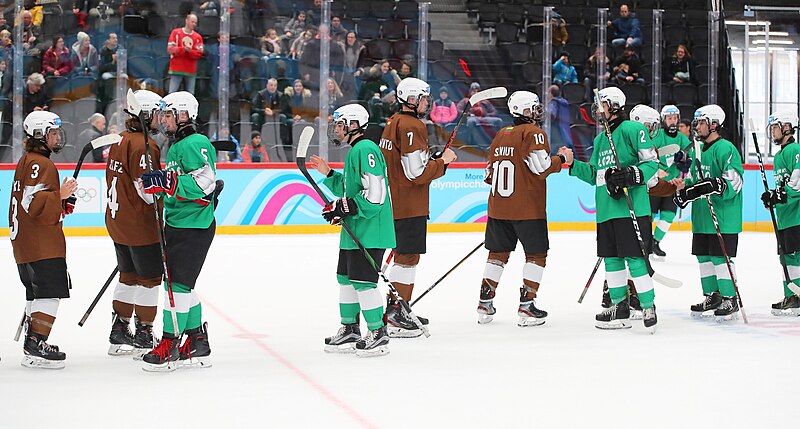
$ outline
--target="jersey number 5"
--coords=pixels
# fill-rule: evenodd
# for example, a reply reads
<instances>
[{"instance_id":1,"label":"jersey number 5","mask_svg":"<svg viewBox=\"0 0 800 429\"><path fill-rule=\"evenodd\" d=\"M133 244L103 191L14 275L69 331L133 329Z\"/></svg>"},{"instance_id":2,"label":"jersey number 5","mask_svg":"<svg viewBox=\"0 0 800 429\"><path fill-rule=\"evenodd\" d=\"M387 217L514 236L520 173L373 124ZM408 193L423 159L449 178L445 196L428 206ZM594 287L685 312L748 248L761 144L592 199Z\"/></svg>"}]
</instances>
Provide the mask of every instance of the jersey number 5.
<instances>
[{"instance_id":1,"label":"jersey number 5","mask_svg":"<svg viewBox=\"0 0 800 429\"><path fill-rule=\"evenodd\" d=\"M116 214L119 210L118 194L116 188L118 177L113 177L111 185L108 190L108 207L110 211L111 218L115 219Z\"/></svg>"},{"instance_id":2,"label":"jersey number 5","mask_svg":"<svg viewBox=\"0 0 800 429\"><path fill-rule=\"evenodd\" d=\"M515 166L511 160L505 159L506 160L495 161L492 165L493 173L491 191L493 196L496 193L505 198L510 197L514 191L514 184Z\"/></svg>"}]
</instances>

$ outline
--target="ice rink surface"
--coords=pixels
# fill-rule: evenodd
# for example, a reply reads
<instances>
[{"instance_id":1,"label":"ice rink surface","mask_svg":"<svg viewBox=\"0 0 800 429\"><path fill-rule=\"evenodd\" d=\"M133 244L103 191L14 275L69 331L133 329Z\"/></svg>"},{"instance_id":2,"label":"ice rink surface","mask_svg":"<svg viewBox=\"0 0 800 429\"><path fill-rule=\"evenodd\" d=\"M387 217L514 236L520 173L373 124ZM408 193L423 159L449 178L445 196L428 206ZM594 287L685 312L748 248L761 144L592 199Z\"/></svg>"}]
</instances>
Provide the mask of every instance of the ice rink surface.
<instances>
[{"instance_id":1,"label":"ice rink surface","mask_svg":"<svg viewBox=\"0 0 800 429\"><path fill-rule=\"evenodd\" d=\"M550 313L545 326L521 328L515 326L523 257L520 247L506 268L494 303L499 311L490 325L477 325L475 311L486 252L481 250L413 308L431 320L431 338L392 339L388 356L369 359L323 353L323 338L338 330L338 288L334 277L338 239L336 235L280 236L216 236L198 284L213 350L214 368L159 374L144 373L132 359L106 356L110 316L111 289L82 329L76 324L116 263L109 238L67 238L68 263L74 286L71 299L63 301L51 340L67 353L66 370L33 370L20 367L21 345L12 340L25 300L8 240L0 240L0 261L6 284L0 307L0 428L22 428L40 424L86 428L130 428L163 424L173 428L306 427L458 428L555 427L668 428L710 426L734 427L796 427L797 387L793 374L800 350L800 319L771 317L768 305L781 299L780 272L772 234L742 233L737 261L741 289L750 324L691 320L688 306L701 300L697 264L689 252L691 234L672 231L661 245L668 254L667 262L654 264L657 271L685 282L681 290L655 286L659 321L657 335L649 335L638 320L631 330L604 332L593 327L602 289L602 268L582 305L576 301L596 260L594 233L551 233L551 251L537 304ZM431 234L417 276L417 296L483 239L482 233Z\"/></svg>"}]
</instances>

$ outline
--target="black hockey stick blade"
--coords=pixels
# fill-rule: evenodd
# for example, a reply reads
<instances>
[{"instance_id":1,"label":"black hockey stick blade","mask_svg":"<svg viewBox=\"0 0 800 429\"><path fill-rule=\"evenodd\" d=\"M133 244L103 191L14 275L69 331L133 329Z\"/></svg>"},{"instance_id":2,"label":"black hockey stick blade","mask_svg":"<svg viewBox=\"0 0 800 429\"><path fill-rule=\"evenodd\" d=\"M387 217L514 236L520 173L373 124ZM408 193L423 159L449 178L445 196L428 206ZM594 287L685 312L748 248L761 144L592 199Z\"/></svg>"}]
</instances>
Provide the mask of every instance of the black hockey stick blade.
<instances>
[{"instance_id":1,"label":"black hockey stick blade","mask_svg":"<svg viewBox=\"0 0 800 429\"><path fill-rule=\"evenodd\" d=\"M237 150L237 145L233 141L227 140L217 140L211 142L212 146L218 151L225 152L232 152Z\"/></svg>"},{"instance_id":2,"label":"black hockey stick blade","mask_svg":"<svg viewBox=\"0 0 800 429\"><path fill-rule=\"evenodd\" d=\"M82 150L73 173L73 178L77 178L87 155L93 150L106 146L119 143L123 138L118 134L107 134L109 135L102 136L95 139L85 145Z\"/></svg>"}]
</instances>

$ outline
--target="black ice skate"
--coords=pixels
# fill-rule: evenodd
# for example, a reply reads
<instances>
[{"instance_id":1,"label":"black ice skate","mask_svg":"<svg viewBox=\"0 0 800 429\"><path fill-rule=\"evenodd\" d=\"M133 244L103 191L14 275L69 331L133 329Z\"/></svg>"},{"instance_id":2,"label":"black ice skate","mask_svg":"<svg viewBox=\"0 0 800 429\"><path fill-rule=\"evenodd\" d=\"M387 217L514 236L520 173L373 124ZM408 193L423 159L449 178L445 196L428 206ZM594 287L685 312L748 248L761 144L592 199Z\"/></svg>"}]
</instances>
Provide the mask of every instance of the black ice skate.
<instances>
[{"instance_id":1,"label":"black ice skate","mask_svg":"<svg viewBox=\"0 0 800 429\"><path fill-rule=\"evenodd\" d=\"M660 248L660 242L654 240L652 248L652 253L654 261L655 260L662 260L666 257L666 253Z\"/></svg>"},{"instance_id":2,"label":"black ice skate","mask_svg":"<svg viewBox=\"0 0 800 429\"><path fill-rule=\"evenodd\" d=\"M387 332L386 326L382 326L381 328L369 331L367 335L361 339L356 344L356 355L360 357L371 357L385 355L389 353L388 342L389 344L389 336Z\"/></svg>"},{"instance_id":3,"label":"black ice skate","mask_svg":"<svg viewBox=\"0 0 800 429\"><path fill-rule=\"evenodd\" d=\"M152 325L146 325L141 322L137 316L135 320L136 331L133 338L133 359L139 361L148 351L153 349L157 340L155 338Z\"/></svg>"},{"instance_id":4,"label":"black ice skate","mask_svg":"<svg viewBox=\"0 0 800 429\"><path fill-rule=\"evenodd\" d=\"M629 319L630 317L630 308L627 300L624 300L618 304L613 304L608 308L596 315L596 327L605 330L628 329L632 327Z\"/></svg>"},{"instance_id":5,"label":"black ice skate","mask_svg":"<svg viewBox=\"0 0 800 429\"><path fill-rule=\"evenodd\" d=\"M722 297L722 301L718 308L714 311L714 315L717 323L721 323L738 319L739 306L736 297Z\"/></svg>"},{"instance_id":6,"label":"black ice skate","mask_svg":"<svg viewBox=\"0 0 800 429\"><path fill-rule=\"evenodd\" d=\"M651 308L643 309L643 320L645 328L649 330L651 334L655 333L657 321L656 308L654 304Z\"/></svg>"},{"instance_id":7,"label":"black ice skate","mask_svg":"<svg viewBox=\"0 0 800 429\"><path fill-rule=\"evenodd\" d=\"M113 356L117 356L130 355L133 351L133 335L130 330L129 321L123 320L120 316L115 313L112 313L112 326L109 338L109 342L108 355Z\"/></svg>"},{"instance_id":8,"label":"black ice skate","mask_svg":"<svg viewBox=\"0 0 800 429\"><path fill-rule=\"evenodd\" d=\"M23 347L24 356L21 365L30 368L55 369L63 369L65 366L66 353L60 352L57 346L51 345L46 342L47 337L28 330L25 336Z\"/></svg>"},{"instance_id":9,"label":"black ice skate","mask_svg":"<svg viewBox=\"0 0 800 429\"><path fill-rule=\"evenodd\" d=\"M796 317L800 316L800 298L796 295L792 295L785 298L781 301L775 304L772 304L772 309L771 311L774 316L787 316Z\"/></svg>"},{"instance_id":10,"label":"black ice skate","mask_svg":"<svg viewBox=\"0 0 800 429\"><path fill-rule=\"evenodd\" d=\"M165 335L154 349L143 356L143 370L149 372L170 372L178 369L178 363L180 356L179 344L181 339Z\"/></svg>"},{"instance_id":11,"label":"black ice skate","mask_svg":"<svg viewBox=\"0 0 800 429\"><path fill-rule=\"evenodd\" d=\"M197 328L191 329L185 331L186 339L180 349L180 363L182 367L207 368L212 366L210 358L211 351L208 339L207 326L207 322Z\"/></svg>"},{"instance_id":12,"label":"black ice skate","mask_svg":"<svg viewBox=\"0 0 800 429\"><path fill-rule=\"evenodd\" d=\"M715 310L719 307L722 302L722 298L720 296L718 290L710 294L705 294L705 298L703 302L698 304L691 305L690 309L691 311L691 316L695 318L705 317L709 317L713 316L711 312Z\"/></svg>"},{"instance_id":13,"label":"black ice skate","mask_svg":"<svg viewBox=\"0 0 800 429\"><path fill-rule=\"evenodd\" d=\"M518 322L518 326L522 327L535 326L541 325L545 323L545 319L548 314L546 311L536 308L535 303L535 299L526 297L527 289L524 287L520 289L521 296L520 297L520 302L518 310L519 321Z\"/></svg>"},{"instance_id":14,"label":"black ice skate","mask_svg":"<svg viewBox=\"0 0 800 429\"><path fill-rule=\"evenodd\" d=\"M497 312L493 305L493 299L495 296L495 288L494 288L487 284L483 284L480 293L479 304L477 308L478 316L478 324L485 324L490 323L493 319L493 315Z\"/></svg>"},{"instance_id":15,"label":"black ice skate","mask_svg":"<svg viewBox=\"0 0 800 429\"><path fill-rule=\"evenodd\" d=\"M385 316L388 335L393 338L413 338L421 336L423 332L405 312L397 302L393 304L388 304L387 307ZM428 320L418 316L420 322L424 325L428 325Z\"/></svg>"},{"instance_id":16,"label":"black ice skate","mask_svg":"<svg viewBox=\"0 0 800 429\"><path fill-rule=\"evenodd\" d=\"M356 344L361 339L359 323L357 323L342 325L334 336L328 337L325 338L325 347L324 351L328 353L354 353Z\"/></svg>"}]
</instances>

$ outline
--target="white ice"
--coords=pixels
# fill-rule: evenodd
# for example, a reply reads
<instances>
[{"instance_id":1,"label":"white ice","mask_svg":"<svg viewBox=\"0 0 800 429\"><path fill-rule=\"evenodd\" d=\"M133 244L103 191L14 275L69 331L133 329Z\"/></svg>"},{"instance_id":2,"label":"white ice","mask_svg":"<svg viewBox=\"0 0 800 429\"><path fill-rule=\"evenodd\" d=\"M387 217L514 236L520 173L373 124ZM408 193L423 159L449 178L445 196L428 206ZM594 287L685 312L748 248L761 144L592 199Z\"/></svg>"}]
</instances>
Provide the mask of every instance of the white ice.
<instances>
[{"instance_id":1,"label":"white ice","mask_svg":"<svg viewBox=\"0 0 800 429\"><path fill-rule=\"evenodd\" d=\"M738 270L749 326L741 321L726 325L690 319L688 307L701 299L697 265L690 253L690 233L673 231L663 240L668 262L655 264L658 271L686 282L681 290L656 286L659 322L656 336L648 335L639 321L631 330L608 332L593 327L602 289L602 268L582 305L575 303L596 260L594 233L551 233L551 249L538 304L550 313L545 326L518 328L516 312L523 256L518 248L502 277L495 304L499 311L491 325L477 325L475 311L486 252L481 250L413 308L431 320L431 338L391 340L389 356L369 359L323 353L323 338L338 330L338 290L334 276L338 239L337 235L297 236L217 236L198 284L213 352L214 368L162 374L145 374L136 361L106 356L111 294L110 290L82 329L76 324L116 263L109 238L68 238L68 262L74 285L71 299L63 301L51 340L68 354L65 370L55 371L21 368L21 344L11 340L23 309L24 298L8 240L0 241L0 264L7 283L0 304L0 428L20 428L35 425L84 428L162 426L181 428L296 427L484 427L616 427L796 427L797 396L796 369L799 349L800 320L771 317L768 305L781 299L780 273L772 234L741 234ZM480 233L429 235L428 250L418 269L417 295L484 238Z\"/></svg>"}]
</instances>

